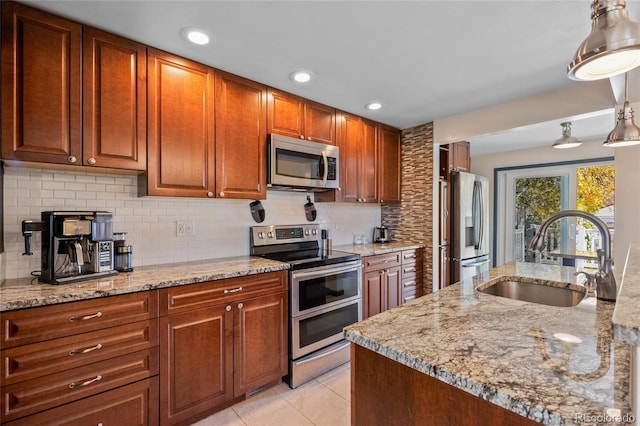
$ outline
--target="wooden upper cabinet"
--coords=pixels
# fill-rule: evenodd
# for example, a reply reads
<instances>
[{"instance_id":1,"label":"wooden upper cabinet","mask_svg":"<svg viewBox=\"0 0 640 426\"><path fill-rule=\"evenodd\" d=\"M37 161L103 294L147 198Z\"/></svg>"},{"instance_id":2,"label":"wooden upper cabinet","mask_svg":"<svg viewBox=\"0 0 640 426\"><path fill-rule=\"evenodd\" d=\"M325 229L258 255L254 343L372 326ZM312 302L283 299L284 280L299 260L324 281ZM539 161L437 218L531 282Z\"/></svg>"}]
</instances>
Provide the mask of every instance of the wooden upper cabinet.
<instances>
[{"instance_id":1,"label":"wooden upper cabinet","mask_svg":"<svg viewBox=\"0 0 640 426\"><path fill-rule=\"evenodd\" d=\"M334 108L307 100L305 103L305 136L307 140L327 144L335 145L335 118L336 112Z\"/></svg>"},{"instance_id":2,"label":"wooden upper cabinet","mask_svg":"<svg viewBox=\"0 0 640 426\"><path fill-rule=\"evenodd\" d=\"M360 157L359 164L360 188L359 192L360 196L358 201L364 203L378 203L378 158L379 160L377 138L378 140L378 131L376 123L363 119L361 120L362 134L362 138L360 143L359 156Z\"/></svg>"},{"instance_id":3,"label":"wooden upper cabinet","mask_svg":"<svg viewBox=\"0 0 640 426\"><path fill-rule=\"evenodd\" d=\"M311 101L288 93L269 88L268 93L268 133L274 133L301 139L328 144L335 144L335 120L336 112L334 108Z\"/></svg>"},{"instance_id":4,"label":"wooden upper cabinet","mask_svg":"<svg viewBox=\"0 0 640 426\"><path fill-rule=\"evenodd\" d=\"M340 189L336 190L336 201L351 202L358 202L360 198L360 145L362 137L361 119L359 117L345 113L341 113L338 122L336 139L340 152ZM316 196L329 193L329 192L316 194Z\"/></svg>"},{"instance_id":5,"label":"wooden upper cabinet","mask_svg":"<svg viewBox=\"0 0 640 426\"><path fill-rule=\"evenodd\" d=\"M214 152L214 72L212 68L158 50L148 49L148 173L140 178L139 194L172 196L213 197L215 173Z\"/></svg>"},{"instance_id":6,"label":"wooden upper cabinet","mask_svg":"<svg viewBox=\"0 0 640 426\"><path fill-rule=\"evenodd\" d=\"M2 1L2 158L9 160L61 163L66 164L80 163L82 154L81 73L82 28L79 24L15 3Z\"/></svg>"},{"instance_id":7,"label":"wooden upper cabinet","mask_svg":"<svg viewBox=\"0 0 640 426\"><path fill-rule=\"evenodd\" d=\"M83 41L83 133L83 165L140 170L146 170L146 101L147 97L146 82L146 47L141 44L106 33L89 27L85 27Z\"/></svg>"},{"instance_id":8,"label":"wooden upper cabinet","mask_svg":"<svg viewBox=\"0 0 640 426\"><path fill-rule=\"evenodd\" d=\"M216 160L216 197L248 199L266 199L266 147L267 95L266 86L228 73L218 72L216 79L216 110L215 114L216 132L215 142Z\"/></svg>"},{"instance_id":9,"label":"wooden upper cabinet","mask_svg":"<svg viewBox=\"0 0 640 426\"><path fill-rule=\"evenodd\" d=\"M379 180L379 201L386 204L393 203L400 203L401 199L401 132L397 129L382 125L380 125L378 134L379 142L379 169L380 173Z\"/></svg>"},{"instance_id":10,"label":"wooden upper cabinet","mask_svg":"<svg viewBox=\"0 0 640 426\"><path fill-rule=\"evenodd\" d=\"M449 170L456 170L466 172L470 172L470 142L463 141L449 144Z\"/></svg>"}]
</instances>

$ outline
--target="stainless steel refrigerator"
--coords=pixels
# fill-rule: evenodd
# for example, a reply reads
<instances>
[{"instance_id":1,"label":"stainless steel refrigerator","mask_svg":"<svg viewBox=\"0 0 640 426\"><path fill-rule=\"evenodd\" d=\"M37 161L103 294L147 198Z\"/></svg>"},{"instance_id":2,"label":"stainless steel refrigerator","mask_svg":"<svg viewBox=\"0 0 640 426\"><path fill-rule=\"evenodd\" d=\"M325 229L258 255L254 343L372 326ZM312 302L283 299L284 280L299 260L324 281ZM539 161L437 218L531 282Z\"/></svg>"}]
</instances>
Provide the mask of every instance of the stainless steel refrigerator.
<instances>
[{"instance_id":1,"label":"stainless steel refrigerator","mask_svg":"<svg viewBox=\"0 0 640 426\"><path fill-rule=\"evenodd\" d=\"M488 270L490 266L489 249L489 191L487 178L469 173L464 172L452 171L451 176L450 194L451 198L451 208L449 213L451 217L451 282L454 283Z\"/></svg>"}]
</instances>

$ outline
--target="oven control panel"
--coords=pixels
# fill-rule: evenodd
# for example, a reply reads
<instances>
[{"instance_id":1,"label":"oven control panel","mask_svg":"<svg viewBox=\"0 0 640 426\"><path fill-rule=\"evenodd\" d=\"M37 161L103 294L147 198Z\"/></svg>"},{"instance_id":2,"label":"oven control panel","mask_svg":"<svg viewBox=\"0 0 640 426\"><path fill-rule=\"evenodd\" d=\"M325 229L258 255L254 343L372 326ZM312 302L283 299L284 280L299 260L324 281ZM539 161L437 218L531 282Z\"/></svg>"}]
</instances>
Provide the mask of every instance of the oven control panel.
<instances>
[{"instance_id":1,"label":"oven control panel","mask_svg":"<svg viewBox=\"0 0 640 426\"><path fill-rule=\"evenodd\" d=\"M320 239L320 228L318 224L305 224L301 225L285 225L257 226L251 227L250 233L251 237L251 246L257 246L290 243L309 241L316 241Z\"/></svg>"}]
</instances>

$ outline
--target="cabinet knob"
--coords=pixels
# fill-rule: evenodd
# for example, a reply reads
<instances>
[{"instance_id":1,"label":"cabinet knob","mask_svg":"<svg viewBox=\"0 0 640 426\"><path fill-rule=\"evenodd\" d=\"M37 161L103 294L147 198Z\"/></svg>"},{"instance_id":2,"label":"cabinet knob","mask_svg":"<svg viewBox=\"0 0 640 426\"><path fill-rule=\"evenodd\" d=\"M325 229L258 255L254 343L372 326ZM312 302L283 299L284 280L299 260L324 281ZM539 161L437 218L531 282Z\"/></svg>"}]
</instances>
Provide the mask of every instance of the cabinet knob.
<instances>
[{"instance_id":1,"label":"cabinet knob","mask_svg":"<svg viewBox=\"0 0 640 426\"><path fill-rule=\"evenodd\" d=\"M209 198L213 198L214 196L213 192L208 192L207 195Z\"/></svg>"},{"instance_id":2,"label":"cabinet knob","mask_svg":"<svg viewBox=\"0 0 640 426\"><path fill-rule=\"evenodd\" d=\"M312 138L310 137L307 138L310 142Z\"/></svg>"},{"instance_id":3,"label":"cabinet knob","mask_svg":"<svg viewBox=\"0 0 640 426\"><path fill-rule=\"evenodd\" d=\"M367 202L367 200L366 199L362 199L362 202Z\"/></svg>"},{"instance_id":4,"label":"cabinet knob","mask_svg":"<svg viewBox=\"0 0 640 426\"><path fill-rule=\"evenodd\" d=\"M299 135L300 139L304 139L304 135L300 135L300 137Z\"/></svg>"},{"instance_id":5,"label":"cabinet knob","mask_svg":"<svg viewBox=\"0 0 640 426\"><path fill-rule=\"evenodd\" d=\"M87 161L89 165L95 165L96 163L96 159L92 157L87 160Z\"/></svg>"},{"instance_id":6,"label":"cabinet knob","mask_svg":"<svg viewBox=\"0 0 640 426\"><path fill-rule=\"evenodd\" d=\"M68 162L71 163L75 163L77 162L77 158L74 156L69 156L68 158Z\"/></svg>"},{"instance_id":7,"label":"cabinet knob","mask_svg":"<svg viewBox=\"0 0 640 426\"><path fill-rule=\"evenodd\" d=\"M224 197L225 195L224 191L221 191L219 194L220 197Z\"/></svg>"},{"instance_id":8,"label":"cabinet knob","mask_svg":"<svg viewBox=\"0 0 640 426\"><path fill-rule=\"evenodd\" d=\"M225 307L225 310L228 312L230 312L232 308L229 304L228 306Z\"/></svg>"},{"instance_id":9,"label":"cabinet knob","mask_svg":"<svg viewBox=\"0 0 640 426\"><path fill-rule=\"evenodd\" d=\"M237 307L239 308L237 309L242 309L243 307L243 303L238 303Z\"/></svg>"}]
</instances>

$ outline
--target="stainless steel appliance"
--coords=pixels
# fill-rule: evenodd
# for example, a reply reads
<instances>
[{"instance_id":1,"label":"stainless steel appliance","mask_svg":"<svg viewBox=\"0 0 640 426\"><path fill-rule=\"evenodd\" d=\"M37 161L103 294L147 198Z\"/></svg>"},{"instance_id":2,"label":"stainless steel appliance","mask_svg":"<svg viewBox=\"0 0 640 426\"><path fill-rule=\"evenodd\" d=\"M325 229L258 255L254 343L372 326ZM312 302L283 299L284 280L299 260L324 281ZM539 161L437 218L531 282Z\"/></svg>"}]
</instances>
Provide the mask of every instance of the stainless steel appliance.
<instances>
[{"instance_id":1,"label":"stainless steel appliance","mask_svg":"<svg viewBox=\"0 0 640 426\"><path fill-rule=\"evenodd\" d=\"M250 229L251 254L289 263L290 267L289 278L290 287L289 294L289 372L287 378L290 387L294 388L350 360L349 343L343 339L343 328L362 319L362 291L360 255L332 250L324 251L319 244L320 230L317 224L304 225L257 226Z\"/></svg>"},{"instance_id":2,"label":"stainless steel appliance","mask_svg":"<svg viewBox=\"0 0 640 426\"><path fill-rule=\"evenodd\" d=\"M268 141L268 187L275 189L297 189L315 191L322 191L339 187L339 150L337 146L318 143L270 133Z\"/></svg>"},{"instance_id":3,"label":"stainless steel appliance","mask_svg":"<svg viewBox=\"0 0 640 426\"><path fill-rule=\"evenodd\" d=\"M98 212L43 211L40 222L26 220L22 222L22 232L25 239L25 255L31 255L30 246L30 238L33 232L42 231L41 254L41 269L38 281L54 284L63 284L113 275L119 273L114 270L113 250L113 227L112 214L108 212Z\"/></svg>"},{"instance_id":4,"label":"stainless steel appliance","mask_svg":"<svg viewBox=\"0 0 640 426\"><path fill-rule=\"evenodd\" d=\"M488 180L484 177L464 172L452 171L450 192L451 198L451 207L450 211L451 219L451 282L454 283L488 270L490 261L489 254L489 195Z\"/></svg>"},{"instance_id":5,"label":"stainless steel appliance","mask_svg":"<svg viewBox=\"0 0 640 426\"><path fill-rule=\"evenodd\" d=\"M375 227L373 231L373 239L372 239L374 243L384 243L389 241L390 240L388 230L386 227L382 226L380 227Z\"/></svg>"}]
</instances>

